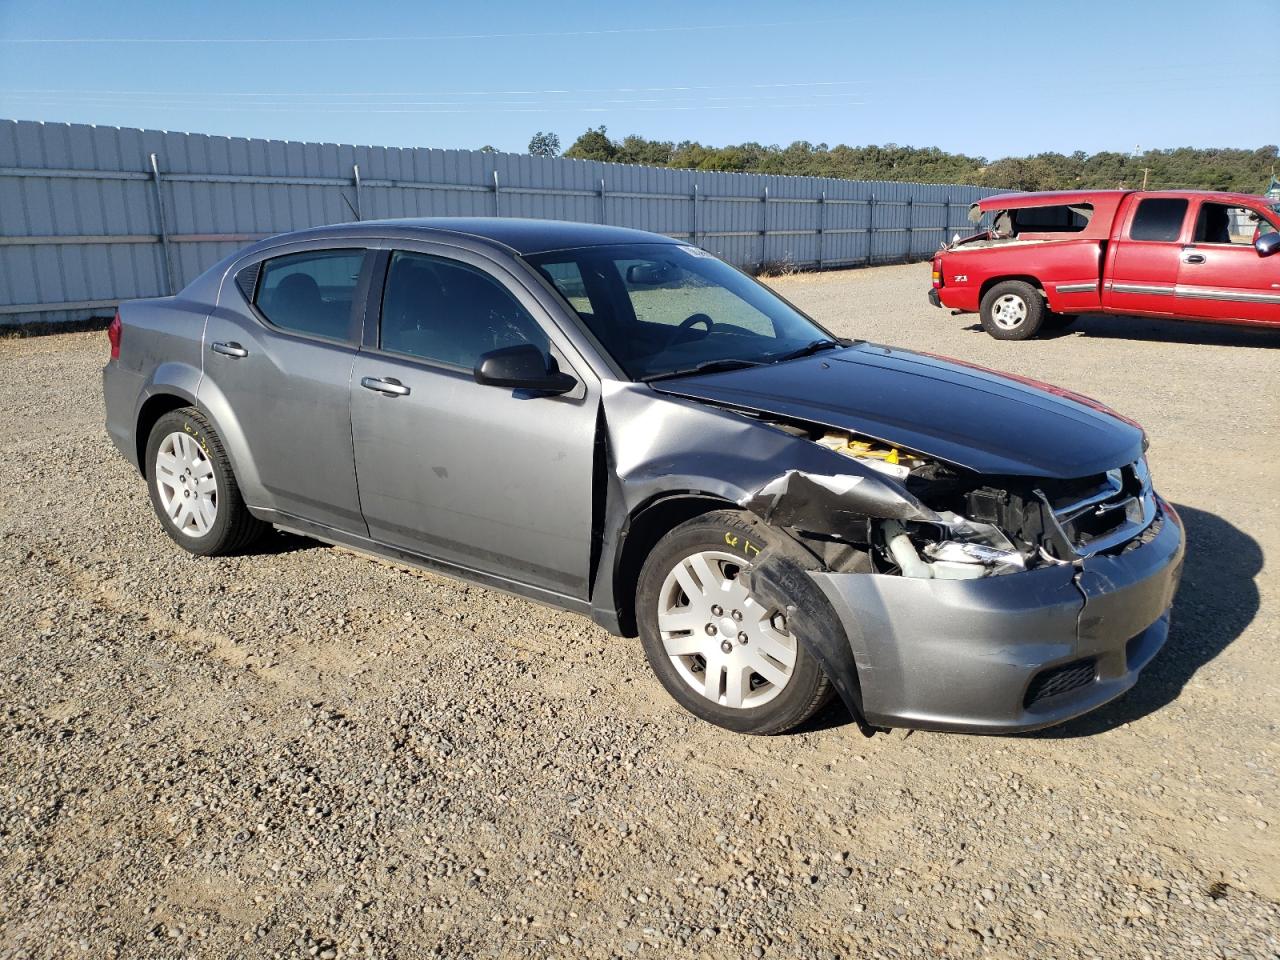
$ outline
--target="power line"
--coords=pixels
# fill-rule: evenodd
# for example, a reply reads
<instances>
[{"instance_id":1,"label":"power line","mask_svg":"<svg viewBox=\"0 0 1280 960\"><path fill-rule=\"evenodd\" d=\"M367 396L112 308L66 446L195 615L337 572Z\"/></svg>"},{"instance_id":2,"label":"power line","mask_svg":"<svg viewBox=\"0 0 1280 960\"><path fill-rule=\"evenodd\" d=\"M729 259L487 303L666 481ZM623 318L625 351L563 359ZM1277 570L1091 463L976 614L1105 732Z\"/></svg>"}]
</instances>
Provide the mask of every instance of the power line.
<instances>
[{"instance_id":1,"label":"power line","mask_svg":"<svg viewBox=\"0 0 1280 960\"><path fill-rule=\"evenodd\" d=\"M227 97L316 97L333 98L411 96L495 96L673 92L734 89L774 89L858 85L872 83L867 79L768 83L696 85L615 87L611 88L558 88L518 90L462 91L451 90L421 91L381 91L324 93L316 91L300 92L280 91L252 92L210 91L188 92L192 96ZM7 93L22 94L99 95L158 96L162 97L180 94L157 91L133 90L67 90L50 88L13 89Z\"/></svg>"},{"instance_id":2,"label":"power line","mask_svg":"<svg viewBox=\"0 0 1280 960\"><path fill-rule=\"evenodd\" d=\"M677 26L621 28L569 31L418 35L323 37L175 38L144 37L7 38L0 38L0 44L164 44L185 45L232 44L310 44L467 41L507 39L539 39L648 34L658 34L746 29L754 30L798 26L811 26L854 22L850 17L822 20L803 20L766 22L740 21L731 23Z\"/></svg>"}]
</instances>

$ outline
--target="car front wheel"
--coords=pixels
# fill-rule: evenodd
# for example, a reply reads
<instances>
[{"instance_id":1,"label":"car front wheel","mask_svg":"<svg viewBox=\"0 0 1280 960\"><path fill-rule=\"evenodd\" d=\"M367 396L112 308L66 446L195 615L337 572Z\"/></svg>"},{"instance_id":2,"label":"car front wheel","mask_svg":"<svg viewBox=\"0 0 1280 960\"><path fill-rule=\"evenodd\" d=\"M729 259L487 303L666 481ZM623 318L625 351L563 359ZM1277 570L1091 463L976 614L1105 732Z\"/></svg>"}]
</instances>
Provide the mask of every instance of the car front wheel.
<instances>
[{"instance_id":1,"label":"car front wheel","mask_svg":"<svg viewBox=\"0 0 1280 960\"><path fill-rule=\"evenodd\" d=\"M743 575L767 544L768 535L733 511L719 511L693 519L675 528L654 547L642 571L637 590L637 622L648 661L664 687L684 708L703 719L736 732L758 734L782 733L804 722L828 701L832 688L821 668L792 631L782 611L762 602L749 591Z\"/></svg>"}]
</instances>

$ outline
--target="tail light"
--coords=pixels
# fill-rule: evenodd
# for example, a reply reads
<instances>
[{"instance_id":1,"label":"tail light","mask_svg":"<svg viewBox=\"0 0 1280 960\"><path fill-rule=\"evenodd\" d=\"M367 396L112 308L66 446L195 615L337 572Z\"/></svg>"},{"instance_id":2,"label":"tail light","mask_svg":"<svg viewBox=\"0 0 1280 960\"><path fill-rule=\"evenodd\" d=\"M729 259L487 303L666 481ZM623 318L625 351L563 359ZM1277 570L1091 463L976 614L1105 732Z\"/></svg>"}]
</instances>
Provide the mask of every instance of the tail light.
<instances>
[{"instance_id":1,"label":"tail light","mask_svg":"<svg viewBox=\"0 0 1280 960\"><path fill-rule=\"evenodd\" d=\"M942 257L935 257L932 266L932 285L935 289L943 287Z\"/></svg>"},{"instance_id":2,"label":"tail light","mask_svg":"<svg viewBox=\"0 0 1280 960\"><path fill-rule=\"evenodd\" d=\"M110 343L110 360L118 360L120 355L120 350L122 326L118 309L106 332Z\"/></svg>"}]
</instances>

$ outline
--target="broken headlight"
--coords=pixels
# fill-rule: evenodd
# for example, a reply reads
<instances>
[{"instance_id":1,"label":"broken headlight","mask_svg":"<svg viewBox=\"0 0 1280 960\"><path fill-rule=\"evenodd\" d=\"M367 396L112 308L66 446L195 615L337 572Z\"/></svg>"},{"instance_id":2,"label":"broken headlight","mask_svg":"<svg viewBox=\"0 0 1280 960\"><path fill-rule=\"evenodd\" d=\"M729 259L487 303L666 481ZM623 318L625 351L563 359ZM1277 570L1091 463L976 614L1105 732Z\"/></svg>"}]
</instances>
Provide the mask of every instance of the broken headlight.
<instances>
[{"instance_id":1,"label":"broken headlight","mask_svg":"<svg viewBox=\"0 0 1280 960\"><path fill-rule=\"evenodd\" d=\"M911 531L898 521L887 521L884 525L885 549L905 577L945 579L970 579L1018 572L1026 569L1026 558L1006 535L995 526L970 520L950 512L939 515L941 523L915 525Z\"/></svg>"}]
</instances>

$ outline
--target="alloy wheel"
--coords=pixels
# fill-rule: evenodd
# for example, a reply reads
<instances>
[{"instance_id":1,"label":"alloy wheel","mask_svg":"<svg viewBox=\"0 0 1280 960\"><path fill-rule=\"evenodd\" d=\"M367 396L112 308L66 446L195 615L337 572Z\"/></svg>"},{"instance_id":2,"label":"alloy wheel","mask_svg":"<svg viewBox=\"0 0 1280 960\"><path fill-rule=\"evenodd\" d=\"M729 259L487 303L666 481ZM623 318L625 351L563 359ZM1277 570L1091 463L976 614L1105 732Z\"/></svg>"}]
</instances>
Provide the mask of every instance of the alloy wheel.
<instances>
[{"instance_id":1,"label":"alloy wheel","mask_svg":"<svg viewBox=\"0 0 1280 960\"><path fill-rule=\"evenodd\" d=\"M166 515L180 533L192 537L206 536L217 518L217 486L212 462L195 438L183 432L176 431L166 435L161 442L156 455L155 476L160 503Z\"/></svg>"},{"instance_id":2,"label":"alloy wheel","mask_svg":"<svg viewBox=\"0 0 1280 960\"><path fill-rule=\"evenodd\" d=\"M999 297L994 303L991 310L992 320L1000 329L1011 330L1015 329L1026 320L1028 313L1027 304L1019 295L1009 293Z\"/></svg>"},{"instance_id":3,"label":"alloy wheel","mask_svg":"<svg viewBox=\"0 0 1280 960\"><path fill-rule=\"evenodd\" d=\"M663 647L682 680L705 699L730 708L747 709L762 706L778 696L790 681L796 662L797 646L780 611L767 609L752 596L740 576L747 567L739 556L719 551L703 551L682 559L668 574L661 589L658 607L658 626Z\"/></svg>"}]
</instances>

